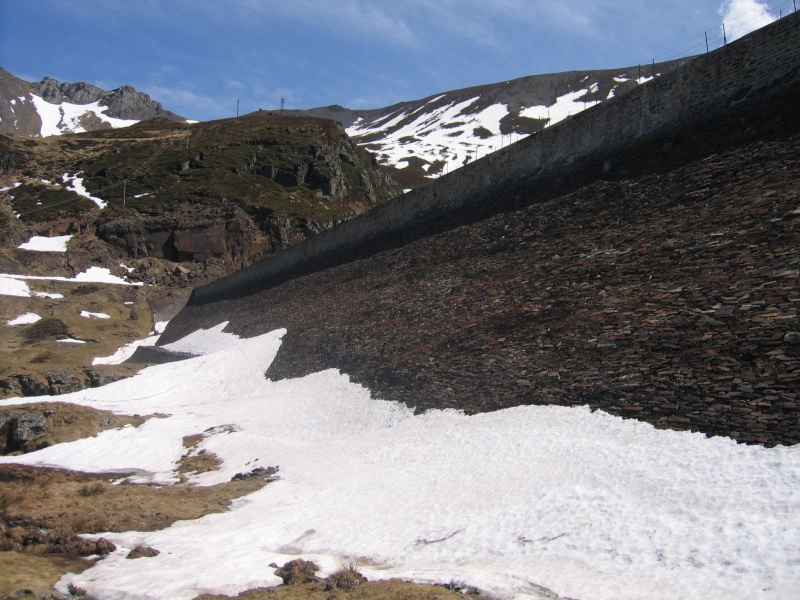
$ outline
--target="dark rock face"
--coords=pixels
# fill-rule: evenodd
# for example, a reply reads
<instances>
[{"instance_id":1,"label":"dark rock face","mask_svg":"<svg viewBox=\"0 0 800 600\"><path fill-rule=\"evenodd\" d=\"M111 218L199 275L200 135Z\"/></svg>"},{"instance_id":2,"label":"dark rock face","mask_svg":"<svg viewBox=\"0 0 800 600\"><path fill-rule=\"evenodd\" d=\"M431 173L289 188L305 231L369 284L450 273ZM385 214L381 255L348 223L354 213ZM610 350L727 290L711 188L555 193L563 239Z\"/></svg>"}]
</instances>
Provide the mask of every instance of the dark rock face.
<instances>
[{"instance_id":1,"label":"dark rock face","mask_svg":"<svg viewBox=\"0 0 800 600\"><path fill-rule=\"evenodd\" d=\"M40 96L46 101L52 104L59 104L65 102L76 104L89 104L95 102L101 98L104 93L100 88L86 83L60 83L56 80L46 76L41 82L32 84L31 89L34 93Z\"/></svg>"},{"instance_id":2,"label":"dark rock face","mask_svg":"<svg viewBox=\"0 0 800 600\"><path fill-rule=\"evenodd\" d=\"M44 414L36 413L27 413L12 419L9 435L9 443L14 446L20 446L28 442L34 441L44 436L46 432L45 427L46 418Z\"/></svg>"},{"instance_id":3,"label":"dark rock face","mask_svg":"<svg viewBox=\"0 0 800 600\"><path fill-rule=\"evenodd\" d=\"M136 91L132 86L123 86L110 91L105 91L93 85L81 82L75 83L60 83L56 80L46 76L41 82L31 84L31 91L40 96L46 101L52 104L59 104L65 102L81 105L88 104L99 101L108 108L105 112L112 117L123 119L137 120L162 116L176 116L164 110L160 103L152 100L147 94Z\"/></svg>"},{"instance_id":4,"label":"dark rock face","mask_svg":"<svg viewBox=\"0 0 800 600\"><path fill-rule=\"evenodd\" d=\"M80 377L68 370L49 371L46 375L48 384L48 395L60 395L82 390L89 386L85 376Z\"/></svg>"},{"instance_id":5,"label":"dark rock face","mask_svg":"<svg viewBox=\"0 0 800 600\"><path fill-rule=\"evenodd\" d=\"M194 261L201 262L211 257L223 258L235 265L241 265L243 260L250 257L266 244L252 220L243 210L233 205L225 207L217 205L181 205L167 208L155 208L146 213L119 207L114 207L104 212L98 220L97 234L99 238L120 249L133 258L151 257L179 262Z\"/></svg>"},{"instance_id":6,"label":"dark rock face","mask_svg":"<svg viewBox=\"0 0 800 600\"><path fill-rule=\"evenodd\" d=\"M46 435L46 420L48 415L44 412L28 411L16 409L0 411L0 453L5 454L22 450L27 446Z\"/></svg>"},{"instance_id":7,"label":"dark rock face","mask_svg":"<svg viewBox=\"0 0 800 600\"><path fill-rule=\"evenodd\" d=\"M37 380L37 379L31 376L24 375L19 378L19 383L24 396L39 396L48 394L48 386Z\"/></svg>"}]
</instances>

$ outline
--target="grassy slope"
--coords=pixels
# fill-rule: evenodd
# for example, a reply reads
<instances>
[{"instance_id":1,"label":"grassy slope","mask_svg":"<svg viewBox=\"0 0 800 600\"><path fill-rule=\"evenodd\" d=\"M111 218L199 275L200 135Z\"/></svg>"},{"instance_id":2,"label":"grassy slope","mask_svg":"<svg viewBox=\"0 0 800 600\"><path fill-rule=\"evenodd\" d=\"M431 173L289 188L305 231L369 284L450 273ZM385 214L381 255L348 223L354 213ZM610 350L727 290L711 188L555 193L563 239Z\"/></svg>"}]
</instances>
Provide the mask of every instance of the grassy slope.
<instances>
[{"instance_id":1,"label":"grassy slope","mask_svg":"<svg viewBox=\"0 0 800 600\"><path fill-rule=\"evenodd\" d=\"M13 193L12 207L16 212L35 211L22 216L23 220L40 221L58 216L71 217L94 209L90 202L76 198L74 192L53 189L38 180L58 181L64 173L82 172L87 190L99 190L96 195L114 205L123 203L123 180L130 179L125 189L126 205L144 211L178 202L233 202L322 221L345 218L364 208L364 184L360 173L350 161L342 164L349 191L338 200L322 200L314 188L321 178L331 173L319 151L327 146L337 147L343 144L343 131L332 121L310 117L287 117L265 113L240 118L188 125L165 121L147 121L128 128L90 132L36 140L0 136L0 153L12 155L18 172L31 180ZM302 162L310 166L308 184L292 185L289 178L277 183L270 177L273 172L293 173ZM375 166L371 154L353 144L347 148L359 166ZM60 202L67 203L47 209Z\"/></svg>"}]
</instances>

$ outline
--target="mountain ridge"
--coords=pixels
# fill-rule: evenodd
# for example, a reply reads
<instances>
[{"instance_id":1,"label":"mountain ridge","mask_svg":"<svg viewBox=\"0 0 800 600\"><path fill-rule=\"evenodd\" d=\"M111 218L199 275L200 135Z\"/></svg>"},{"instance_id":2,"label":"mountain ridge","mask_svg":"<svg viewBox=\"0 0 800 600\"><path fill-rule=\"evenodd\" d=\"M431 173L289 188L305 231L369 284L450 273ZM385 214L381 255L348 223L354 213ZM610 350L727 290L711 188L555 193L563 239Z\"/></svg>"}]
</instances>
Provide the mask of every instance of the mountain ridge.
<instances>
[{"instance_id":1,"label":"mountain ridge","mask_svg":"<svg viewBox=\"0 0 800 600\"><path fill-rule=\"evenodd\" d=\"M27 82L0 68L0 132L28 137L43 137L47 135L95 130L128 125L144 119L157 118L185 122L186 119L166 109L146 93L136 91L132 86L124 85L109 91L84 82L71 83L58 81L50 77L45 77L39 82Z\"/></svg>"},{"instance_id":2,"label":"mountain ridge","mask_svg":"<svg viewBox=\"0 0 800 600\"><path fill-rule=\"evenodd\" d=\"M569 71L536 75L435 93L420 99L404 101L376 109L351 109L337 105L301 110L285 110L285 114L305 114L333 119L341 123L355 141L377 154L379 162L408 189L412 189L526 136L548 127L601 102L626 92L640 84L667 73L696 58L686 57L679 60L617 68Z\"/></svg>"}]
</instances>

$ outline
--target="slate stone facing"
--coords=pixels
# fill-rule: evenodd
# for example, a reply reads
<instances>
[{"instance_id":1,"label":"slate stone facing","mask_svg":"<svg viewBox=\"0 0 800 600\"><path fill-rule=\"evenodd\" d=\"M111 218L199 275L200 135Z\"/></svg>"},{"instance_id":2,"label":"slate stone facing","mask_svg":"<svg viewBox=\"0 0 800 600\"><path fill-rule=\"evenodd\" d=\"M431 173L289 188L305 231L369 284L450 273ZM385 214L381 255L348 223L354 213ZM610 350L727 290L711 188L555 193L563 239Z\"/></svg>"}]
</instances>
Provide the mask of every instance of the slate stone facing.
<instances>
[{"instance_id":1,"label":"slate stone facing","mask_svg":"<svg viewBox=\"0 0 800 600\"><path fill-rule=\"evenodd\" d=\"M352 247L323 243L289 254L198 290L161 337L164 344L196 329L230 321L227 330L247 337L283 327L289 331L266 376L277 380L335 367L370 389L375 397L403 402L418 409L457 408L471 414L525 404L585 406L670 429L697 431L766 446L800 443L800 323L796 314L800 305L800 84L792 79L774 90L762 79L760 91L754 88L705 119L698 99L691 120L675 108L646 135L564 160L562 169L523 171L533 158L508 154L486 162L411 196L404 214L426 206L419 198L444 193L482 199L437 213L425 212L382 239ZM799 15L712 59L734 78L741 57L761 62L761 76L768 78L769 51L756 56L752 48L769 45L772 36L798 36ZM616 101L593 115L583 112L564 131L565 146L552 147L563 154L599 130L577 126L597 122L625 106ZM652 90L691 97L688 75L702 82L702 73L676 70L674 90L665 76ZM800 57L796 44L784 59L792 70ZM366 214L361 225L382 228L381 219ZM543 152L545 137L519 149ZM656 93L641 91L640 97L656 101ZM694 70L710 63L710 59L689 64Z\"/></svg>"},{"instance_id":2,"label":"slate stone facing","mask_svg":"<svg viewBox=\"0 0 800 600\"><path fill-rule=\"evenodd\" d=\"M197 305L237 295L252 294L298 276L365 257L441 230L440 222L450 227L459 214L469 217L508 209L508 197L521 187L534 186L539 190L562 188L572 182L580 171L609 174L622 168L616 155L629 152L632 147L661 139L665 142L664 154L669 155L675 130L700 127L712 120L731 118L723 127L747 134L751 124L740 115L754 105L765 104L786 90L796 98L800 77L800 14L793 13L718 50L697 57L678 68L632 90L534 134L393 200L377 205L370 210L270 257L194 290L188 305ZM679 151L691 154L696 150L684 147Z\"/></svg>"},{"instance_id":3,"label":"slate stone facing","mask_svg":"<svg viewBox=\"0 0 800 600\"><path fill-rule=\"evenodd\" d=\"M380 398L401 401L420 410L455 407L471 414L523 404L584 405L665 428L697 431L770 446L800 442L800 322L796 316L800 302L800 118L787 98L763 108L780 126L764 116L746 143L714 122L680 142L700 149L692 159L665 164L662 140L617 156L626 172L577 186L575 190L539 202L540 188L520 188L513 193L530 197L531 205L448 230L374 256L298 278L256 294L185 308L174 323L208 327L229 319L228 331L248 336L285 326L289 332L267 376L274 378L296 377L325 368L339 368Z\"/></svg>"}]
</instances>

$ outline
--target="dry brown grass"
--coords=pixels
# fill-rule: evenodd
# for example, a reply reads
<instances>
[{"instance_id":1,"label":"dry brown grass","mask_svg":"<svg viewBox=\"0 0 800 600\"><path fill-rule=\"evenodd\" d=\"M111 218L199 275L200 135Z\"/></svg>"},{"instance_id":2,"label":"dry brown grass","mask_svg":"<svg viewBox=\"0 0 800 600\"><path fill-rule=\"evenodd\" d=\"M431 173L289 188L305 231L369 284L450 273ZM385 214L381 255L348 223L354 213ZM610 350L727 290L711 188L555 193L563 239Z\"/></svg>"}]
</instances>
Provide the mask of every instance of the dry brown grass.
<instances>
[{"instance_id":1,"label":"dry brown grass","mask_svg":"<svg viewBox=\"0 0 800 600\"><path fill-rule=\"evenodd\" d=\"M195 451L197 447L206 436L205 434L196 434L183 437L183 445L187 450L179 460L176 471L180 474L180 478L181 482L185 482L188 478L188 476L217 470L221 466L222 462L217 455L202 449Z\"/></svg>"},{"instance_id":2,"label":"dry brown grass","mask_svg":"<svg viewBox=\"0 0 800 600\"><path fill-rule=\"evenodd\" d=\"M19 405L11 405L0 407L0 415L16 416L21 414L35 412L47 414L45 425L46 435L25 445L21 452L29 452L60 443L68 442L94 436L101 431L118 428L129 424L137 426L145 421L146 417L118 415L111 412L83 406L60 402L43 402ZM0 454L7 454L16 449L0 447Z\"/></svg>"},{"instance_id":3,"label":"dry brown grass","mask_svg":"<svg viewBox=\"0 0 800 600\"><path fill-rule=\"evenodd\" d=\"M37 555L15 552L0 552L0 599L21 589L51 589L63 574L70 572L79 573L91 566L94 562L84 559L60 555Z\"/></svg>"},{"instance_id":4,"label":"dry brown grass","mask_svg":"<svg viewBox=\"0 0 800 600\"><path fill-rule=\"evenodd\" d=\"M117 482L118 475L97 475L28 466L6 464L0 467L0 542L23 538L25 527L46 530L50 536L70 536L81 533L98 533L106 531L150 531L162 529L181 519L193 519L212 513L224 512L232 500L261 488L267 482L262 478L255 477L208 487L138 485ZM343 563L342 568L326 580L299 585L250 590L236 597L244 600L287 599L334 600L338 599L369 600L449 600L463 597L440 586L419 585L397 580L370 582L362 581L356 571L357 563ZM23 588L49 589L65 573L82 571L93 563L79 557L48 554L44 545L40 544L28 552L0 551L0 597ZM207 600L228 597L205 595L198 597Z\"/></svg>"},{"instance_id":5,"label":"dry brown grass","mask_svg":"<svg viewBox=\"0 0 800 600\"><path fill-rule=\"evenodd\" d=\"M396 579L382 581L364 582L351 590L339 589L330 589L330 584L326 581L290 586L280 586L273 588L262 588L245 591L234 598L241 600L457 600L462 600L464 596L440 586L416 584ZM221 600L229 598L228 596L200 595L193 600Z\"/></svg>"},{"instance_id":6,"label":"dry brown grass","mask_svg":"<svg viewBox=\"0 0 800 600\"><path fill-rule=\"evenodd\" d=\"M80 533L117 532L133 530L148 531L162 529L181 519L194 519L212 513L224 512L232 500L261 488L265 483L264 479L254 478L206 487L170 486L118 483L119 475L96 475L77 472L9 464L0 465L0 497L4 498L6 520L24 518L36 522L49 529L56 529Z\"/></svg>"},{"instance_id":7,"label":"dry brown grass","mask_svg":"<svg viewBox=\"0 0 800 600\"><path fill-rule=\"evenodd\" d=\"M274 563L270 566L275 569L274 573L284 581L284 585L271 588L259 588L245 591L235 597L242 600L293 600L297 599L320 600L379 600L447 600L458 598L463 600L464 595L441 586L417 584L396 579L370 582L358 571L359 561L355 559L345 560L340 564L340 568L325 579L316 577L317 565L303 559L296 559L278 567ZM227 596L201 595L193 600L207 600L228 598ZM478 593L470 590L469 595Z\"/></svg>"},{"instance_id":8,"label":"dry brown grass","mask_svg":"<svg viewBox=\"0 0 800 600\"><path fill-rule=\"evenodd\" d=\"M89 387L88 370L121 378L135 375L144 365L92 365L93 358L113 355L117 349L133 341L147 337L152 329L153 312L173 302L180 302L188 291L155 286L138 287L108 284L35 280L27 282L31 291L62 294L62 299L4 296L0 306L0 381L12 382L5 387L0 386L0 398L24 395L16 377L23 375L33 377L47 388L46 373L67 372ZM38 255L51 254L7 249L0 249L0 260L7 272L30 274L58 275L72 277L72 269L59 262L49 264ZM6 322L28 312L38 314L43 320L29 325L5 326ZM80 311L107 314L109 319L80 317ZM57 342L66 337L86 341L82 344ZM133 259L124 262L134 265Z\"/></svg>"},{"instance_id":9,"label":"dry brown grass","mask_svg":"<svg viewBox=\"0 0 800 600\"><path fill-rule=\"evenodd\" d=\"M95 475L77 472L3 463L0 467L0 548L5 548L0 554L0 596L22 588L49 588L65 572L79 572L90 564L74 555L57 558L50 555L50 540L54 546L81 533L119 532L132 530L149 531L163 529L178 520L199 518L207 514L224 512L232 500L261 488L267 482L262 478L253 478L206 487L135 485L119 481L119 475ZM24 540L43 531L41 543L26 545ZM8 551L13 548L24 552Z\"/></svg>"}]
</instances>

